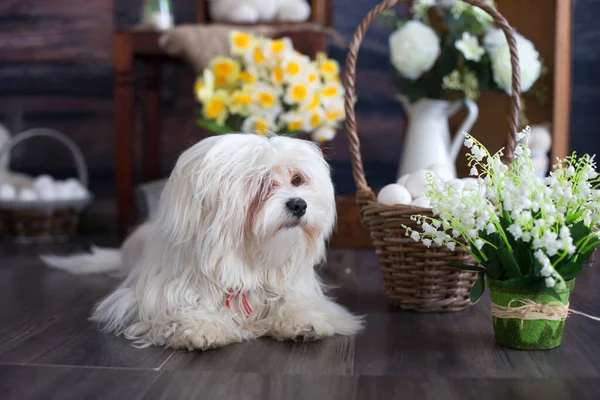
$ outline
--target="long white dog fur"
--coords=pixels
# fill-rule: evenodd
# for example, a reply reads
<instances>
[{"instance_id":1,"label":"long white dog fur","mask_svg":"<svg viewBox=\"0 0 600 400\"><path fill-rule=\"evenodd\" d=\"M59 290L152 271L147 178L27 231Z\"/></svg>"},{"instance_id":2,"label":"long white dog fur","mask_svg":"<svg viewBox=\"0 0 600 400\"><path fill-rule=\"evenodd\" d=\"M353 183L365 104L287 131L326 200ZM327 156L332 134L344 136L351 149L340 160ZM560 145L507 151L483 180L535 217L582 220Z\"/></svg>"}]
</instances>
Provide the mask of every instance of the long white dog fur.
<instances>
[{"instance_id":1,"label":"long white dog fur","mask_svg":"<svg viewBox=\"0 0 600 400\"><path fill-rule=\"evenodd\" d=\"M314 267L322 262L326 254L325 242L332 232L336 216L334 194L329 168L317 146L306 141L282 137L266 137L249 134L234 134L211 137L200 142L181 155L163 192L157 217L138 228L125 242L120 251L94 249L94 253L67 257L46 256L42 259L50 266L76 273L120 272L126 277L120 286L94 308L92 319L100 324L104 331L124 336L141 346L157 345L175 348L206 349L266 336L281 340L311 340L333 335L353 335L361 329L361 320L327 297Z\"/></svg>"}]
</instances>

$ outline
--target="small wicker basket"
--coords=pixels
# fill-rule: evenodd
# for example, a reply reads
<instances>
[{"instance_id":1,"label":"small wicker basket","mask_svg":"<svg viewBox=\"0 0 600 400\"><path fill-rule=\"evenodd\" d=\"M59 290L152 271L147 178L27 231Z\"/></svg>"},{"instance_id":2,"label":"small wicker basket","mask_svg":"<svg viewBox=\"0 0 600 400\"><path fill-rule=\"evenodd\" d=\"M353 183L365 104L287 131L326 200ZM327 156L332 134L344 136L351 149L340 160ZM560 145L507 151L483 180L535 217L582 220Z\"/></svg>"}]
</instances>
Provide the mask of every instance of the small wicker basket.
<instances>
[{"instance_id":1,"label":"small wicker basket","mask_svg":"<svg viewBox=\"0 0 600 400\"><path fill-rule=\"evenodd\" d=\"M453 252L445 248L427 248L423 244L405 236L406 231L402 225L421 230L420 226L410 219L413 215L433 216L430 209L401 205L388 206L377 203L376 195L367 184L362 162L354 104L356 96L355 84L357 59L363 38L371 24L385 11L406 0L386 0L371 10L359 26L350 44L346 63L344 84L346 91L345 107L346 111L346 128L349 140L354 179L357 186L357 201L361 210L361 220L370 233L376 252L385 284L386 292L393 304L403 309L425 312L446 312L462 310L470 306L470 291L476 280L476 273L461 271L446 266L450 262L474 262L469 253L461 248ZM513 159L520 104L520 88L519 65L513 29L506 20L495 8L480 0L463 0L467 3L481 8L492 16L497 26L503 30L510 50L512 70L512 88L510 118L510 127L507 145L505 149L505 161L510 163Z\"/></svg>"},{"instance_id":2,"label":"small wicker basket","mask_svg":"<svg viewBox=\"0 0 600 400\"><path fill-rule=\"evenodd\" d=\"M52 243L65 241L75 234L78 226L80 213L91 201L93 197L88 193L87 198L68 200L38 201L0 200L0 237L4 236L15 242L22 243ZM88 171L83 155L75 143L68 137L54 130L43 128L37 128L19 134L12 138L0 151L0 160L7 156L14 147L24 141L34 137L46 137L54 139L65 145L72 154L77 168L79 180L84 187L88 187Z\"/></svg>"}]
</instances>

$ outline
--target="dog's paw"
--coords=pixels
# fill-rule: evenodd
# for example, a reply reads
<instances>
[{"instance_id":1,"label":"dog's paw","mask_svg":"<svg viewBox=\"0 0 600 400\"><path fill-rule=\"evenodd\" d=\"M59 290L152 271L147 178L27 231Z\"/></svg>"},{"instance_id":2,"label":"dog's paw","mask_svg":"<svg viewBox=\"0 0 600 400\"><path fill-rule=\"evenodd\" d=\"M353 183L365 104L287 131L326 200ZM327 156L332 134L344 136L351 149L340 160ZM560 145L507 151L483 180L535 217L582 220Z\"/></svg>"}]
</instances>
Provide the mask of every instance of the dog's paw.
<instances>
[{"instance_id":1,"label":"dog's paw","mask_svg":"<svg viewBox=\"0 0 600 400\"><path fill-rule=\"evenodd\" d=\"M199 322L176 326L166 340L167 346L178 349L197 350L207 350L222 347L236 342L240 342L244 339L237 335L233 335L217 323L209 322Z\"/></svg>"},{"instance_id":2,"label":"dog's paw","mask_svg":"<svg viewBox=\"0 0 600 400\"><path fill-rule=\"evenodd\" d=\"M269 336L280 341L302 341L306 342L311 341L315 341L334 334L333 330L329 327L321 324L314 324L309 322L305 322L288 320L286 321L283 320L275 322L268 333Z\"/></svg>"},{"instance_id":3,"label":"dog's paw","mask_svg":"<svg viewBox=\"0 0 600 400\"><path fill-rule=\"evenodd\" d=\"M316 340L337 334L348 336L353 335L360 331L362 327L362 318L355 316L342 307L330 301L318 301L320 302L290 303L286 304L280 313L272 323L268 335L278 340L300 340L307 341Z\"/></svg>"}]
</instances>

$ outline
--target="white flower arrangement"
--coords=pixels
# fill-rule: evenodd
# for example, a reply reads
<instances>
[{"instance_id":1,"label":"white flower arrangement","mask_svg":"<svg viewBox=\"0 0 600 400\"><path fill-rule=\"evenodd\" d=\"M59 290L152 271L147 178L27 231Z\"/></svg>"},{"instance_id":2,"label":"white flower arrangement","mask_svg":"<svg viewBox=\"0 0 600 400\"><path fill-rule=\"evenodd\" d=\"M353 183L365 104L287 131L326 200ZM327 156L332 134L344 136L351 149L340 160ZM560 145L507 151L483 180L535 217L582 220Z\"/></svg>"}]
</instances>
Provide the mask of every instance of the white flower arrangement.
<instances>
[{"instance_id":1,"label":"white flower arrangement","mask_svg":"<svg viewBox=\"0 0 600 400\"><path fill-rule=\"evenodd\" d=\"M513 163L509 167L502 162L503 151L492 154L476 139L468 135L464 145L470 149L467 155L472 176L477 177L477 184L459 189L430 175L426 197L431 202L434 218L419 216L412 217L422 226L422 233L407 227L407 236L428 246L445 246L452 251L458 246L466 248L479 265L451 264L452 267L479 272L479 279L472 292L472 301L476 300L484 291L484 275L501 282L507 287L529 288L554 292L565 289L567 282L583 272L583 267L600 243L600 236L597 226L600 221L600 179L596 171L594 158L588 155L578 158L575 154L557 162L550 176L546 178L536 177L527 143L529 128L517 135L518 142Z\"/></svg>"},{"instance_id":2,"label":"white flower arrangement","mask_svg":"<svg viewBox=\"0 0 600 400\"><path fill-rule=\"evenodd\" d=\"M230 50L234 57L217 57L212 60L209 67L197 78L195 86L196 99L202 104L201 115L197 121L198 125L215 133L250 132L261 134L276 133L294 136L300 133L310 134L313 141L324 142L333 140L340 122L345 119L344 90L339 77L340 69L339 64L322 53L313 60L295 50L289 38L272 40L233 30L230 35Z\"/></svg>"},{"instance_id":3,"label":"white flower arrangement","mask_svg":"<svg viewBox=\"0 0 600 400\"><path fill-rule=\"evenodd\" d=\"M390 52L391 62L399 76L400 90L412 103L422 98L444 99L456 93L476 101L482 91L499 91L510 94L512 72L508 46L503 32L493 27L493 19L488 13L479 8L458 0L451 1L415 0L412 7L412 20L398 20L394 13L388 14L398 21L398 27L390 37ZM543 64L539 54L532 42L517 33L516 37L521 71L521 88L523 93L530 91L543 73ZM430 23L431 14L436 12L443 25ZM490 5L494 5L493 0L486 0Z\"/></svg>"}]
</instances>

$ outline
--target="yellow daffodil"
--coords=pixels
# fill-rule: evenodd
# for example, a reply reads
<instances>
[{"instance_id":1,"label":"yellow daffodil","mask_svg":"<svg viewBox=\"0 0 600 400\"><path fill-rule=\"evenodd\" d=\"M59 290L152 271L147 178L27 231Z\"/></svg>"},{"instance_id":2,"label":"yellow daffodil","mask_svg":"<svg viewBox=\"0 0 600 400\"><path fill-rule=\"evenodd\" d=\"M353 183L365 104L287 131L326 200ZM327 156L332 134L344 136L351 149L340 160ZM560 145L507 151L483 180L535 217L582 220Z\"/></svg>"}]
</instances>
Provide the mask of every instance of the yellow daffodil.
<instances>
[{"instance_id":1,"label":"yellow daffodil","mask_svg":"<svg viewBox=\"0 0 600 400\"><path fill-rule=\"evenodd\" d=\"M245 32L235 31L231 31L229 37L231 53L234 55L243 55L249 53L256 45L256 38L251 34Z\"/></svg>"},{"instance_id":2,"label":"yellow daffodil","mask_svg":"<svg viewBox=\"0 0 600 400\"><path fill-rule=\"evenodd\" d=\"M285 72L281 66L277 66L272 70L271 75L271 81L274 85L279 86L283 85L285 76Z\"/></svg>"},{"instance_id":3,"label":"yellow daffodil","mask_svg":"<svg viewBox=\"0 0 600 400\"><path fill-rule=\"evenodd\" d=\"M276 88L269 85L264 84L260 84L255 87L253 97L254 101L253 102L252 107L256 109L256 113L262 115L267 114L272 115L278 113L281 109L280 95L281 95L280 91Z\"/></svg>"},{"instance_id":4,"label":"yellow daffodil","mask_svg":"<svg viewBox=\"0 0 600 400\"><path fill-rule=\"evenodd\" d=\"M212 97L208 99L204 102L203 113L204 117L210 120L215 121L219 125L223 125L228 116L229 95L226 91L222 90L217 90Z\"/></svg>"},{"instance_id":5,"label":"yellow daffodil","mask_svg":"<svg viewBox=\"0 0 600 400\"><path fill-rule=\"evenodd\" d=\"M284 100L286 103L291 105L298 104L304 104L310 102L313 98L313 91L307 82L302 81L298 81L290 84L287 88Z\"/></svg>"},{"instance_id":6,"label":"yellow daffodil","mask_svg":"<svg viewBox=\"0 0 600 400\"><path fill-rule=\"evenodd\" d=\"M313 93L315 94L312 94L308 102L306 103L304 108L309 111L313 111L320 107L321 103L320 97L318 93Z\"/></svg>"},{"instance_id":7,"label":"yellow daffodil","mask_svg":"<svg viewBox=\"0 0 600 400\"><path fill-rule=\"evenodd\" d=\"M247 116L250 114L249 107L254 102L252 90L247 87L243 88L233 92L229 103L229 107L230 113L236 115Z\"/></svg>"},{"instance_id":8,"label":"yellow daffodil","mask_svg":"<svg viewBox=\"0 0 600 400\"><path fill-rule=\"evenodd\" d=\"M198 101L203 102L207 99L213 96L215 88L215 77L213 73L210 69L206 69L203 74L196 79L194 91Z\"/></svg>"},{"instance_id":9,"label":"yellow daffodil","mask_svg":"<svg viewBox=\"0 0 600 400\"><path fill-rule=\"evenodd\" d=\"M334 79L339 78L340 68L339 64L336 60L330 59L323 53L319 53L317 56L317 63L319 71L325 82L336 80Z\"/></svg>"},{"instance_id":10,"label":"yellow daffodil","mask_svg":"<svg viewBox=\"0 0 600 400\"><path fill-rule=\"evenodd\" d=\"M292 41L288 38L281 38L283 39L269 40L264 40L262 48L264 53L267 58L272 59L280 60L284 58L293 53L293 46Z\"/></svg>"},{"instance_id":11,"label":"yellow daffodil","mask_svg":"<svg viewBox=\"0 0 600 400\"><path fill-rule=\"evenodd\" d=\"M256 46L244 55L245 60L247 65L256 66L264 66L267 64L268 60L261 46Z\"/></svg>"},{"instance_id":12,"label":"yellow daffodil","mask_svg":"<svg viewBox=\"0 0 600 400\"><path fill-rule=\"evenodd\" d=\"M258 80L258 74L256 71L248 69L248 70L241 71L238 77L242 84L248 84L252 85L256 83Z\"/></svg>"},{"instance_id":13,"label":"yellow daffodil","mask_svg":"<svg viewBox=\"0 0 600 400\"><path fill-rule=\"evenodd\" d=\"M336 135L336 132L334 128L328 126L324 126L314 131L311 135L311 139L316 142L321 143L328 142L334 139Z\"/></svg>"},{"instance_id":14,"label":"yellow daffodil","mask_svg":"<svg viewBox=\"0 0 600 400\"><path fill-rule=\"evenodd\" d=\"M318 70L312 63L308 69L306 78L308 82L311 86L317 86L321 84L322 83L321 78L321 77Z\"/></svg>"},{"instance_id":15,"label":"yellow daffodil","mask_svg":"<svg viewBox=\"0 0 600 400\"><path fill-rule=\"evenodd\" d=\"M266 135L271 132L274 132L275 128L275 124L272 120L268 118L263 116L254 115L245 119L242 125L242 131L246 133L256 133L260 135Z\"/></svg>"},{"instance_id":16,"label":"yellow daffodil","mask_svg":"<svg viewBox=\"0 0 600 400\"><path fill-rule=\"evenodd\" d=\"M310 60L305 56L298 56L294 55L294 56L288 58L284 61L282 66L284 71L284 79L289 82L292 81L297 80L306 75L308 71L310 64Z\"/></svg>"},{"instance_id":17,"label":"yellow daffodil","mask_svg":"<svg viewBox=\"0 0 600 400\"><path fill-rule=\"evenodd\" d=\"M234 84L237 80L240 73L241 68L240 63L230 58L224 57L217 57L213 59L210 65L211 69L215 75L216 85L219 88Z\"/></svg>"},{"instance_id":18,"label":"yellow daffodil","mask_svg":"<svg viewBox=\"0 0 600 400\"><path fill-rule=\"evenodd\" d=\"M194 90L197 100L202 103L202 111L204 118L222 126L226 123L234 123L238 120L228 121L229 116L241 118L242 126L234 127L245 132L253 132L264 135L268 133L281 131L293 133L304 132L312 135L314 141L325 142L333 139L340 122L345 118L344 101L344 90L339 77L340 67L337 61L330 59L324 54L319 54L314 61L297 51L289 38L275 39L256 37L250 33L239 31L232 31L229 35L229 44L232 57L216 57L212 59L209 66L195 82Z\"/></svg>"},{"instance_id":19,"label":"yellow daffodil","mask_svg":"<svg viewBox=\"0 0 600 400\"><path fill-rule=\"evenodd\" d=\"M344 94L344 90L341 84L334 81L331 81L322 86L320 93L320 97L323 104L328 105L335 102L339 101L343 98Z\"/></svg>"},{"instance_id":20,"label":"yellow daffodil","mask_svg":"<svg viewBox=\"0 0 600 400\"><path fill-rule=\"evenodd\" d=\"M345 110L343 101L339 101L334 103L329 104L325 109L325 114L326 120L328 124L335 124L341 121L345 118Z\"/></svg>"},{"instance_id":21,"label":"yellow daffodil","mask_svg":"<svg viewBox=\"0 0 600 400\"><path fill-rule=\"evenodd\" d=\"M306 115L300 112L296 111L289 111L281 116L279 123L282 128L285 132L296 132L305 130L307 125L307 120Z\"/></svg>"},{"instance_id":22,"label":"yellow daffodil","mask_svg":"<svg viewBox=\"0 0 600 400\"><path fill-rule=\"evenodd\" d=\"M326 121L326 117L324 112L321 108L317 108L316 110L310 112L309 115L308 124L311 130L314 130L318 128L323 125Z\"/></svg>"}]
</instances>

